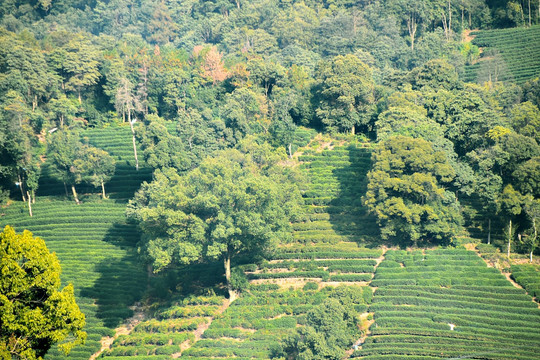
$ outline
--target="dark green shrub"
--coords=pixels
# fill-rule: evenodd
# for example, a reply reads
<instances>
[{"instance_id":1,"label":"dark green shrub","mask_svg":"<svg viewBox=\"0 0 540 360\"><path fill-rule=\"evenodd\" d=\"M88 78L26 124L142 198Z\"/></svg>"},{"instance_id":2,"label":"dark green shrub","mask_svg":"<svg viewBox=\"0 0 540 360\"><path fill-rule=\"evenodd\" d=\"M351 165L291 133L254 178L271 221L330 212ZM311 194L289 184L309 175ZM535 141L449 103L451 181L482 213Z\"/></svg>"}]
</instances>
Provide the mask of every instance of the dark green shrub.
<instances>
[{"instance_id":1,"label":"dark green shrub","mask_svg":"<svg viewBox=\"0 0 540 360\"><path fill-rule=\"evenodd\" d=\"M303 289L304 291L317 290L318 290L319 286L316 282L308 282L304 285Z\"/></svg>"}]
</instances>

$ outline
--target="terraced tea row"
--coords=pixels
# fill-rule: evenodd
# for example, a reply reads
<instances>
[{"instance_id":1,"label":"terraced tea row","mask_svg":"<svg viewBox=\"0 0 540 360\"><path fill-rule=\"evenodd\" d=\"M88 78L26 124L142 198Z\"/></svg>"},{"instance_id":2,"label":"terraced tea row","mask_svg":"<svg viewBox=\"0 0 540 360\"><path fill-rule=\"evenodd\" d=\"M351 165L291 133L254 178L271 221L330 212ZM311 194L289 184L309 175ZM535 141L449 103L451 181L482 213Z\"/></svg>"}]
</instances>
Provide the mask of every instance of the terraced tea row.
<instances>
[{"instance_id":1,"label":"terraced tea row","mask_svg":"<svg viewBox=\"0 0 540 360\"><path fill-rule=\"evenodd\" d=\"M220 296L190 296L170 306L157 310L152 314L152 318L138 323L129 334L119 336L114 341L111 348L102 353L100 357L109 360L130 358L131 359L158 359L176 357L195 342L197 337L196 332L202 332L209 324L214 316L218 315L224 304L227 300Z\"/></svg>"},{"instance_id":2,"label":"terraced tea row","mask_svg":"<svg viewBox=\"0 0 540 360\"><path fill-rule=\"evenodd\" d=\"M99 349L102 336L114 334L113 328L134 313L129 307L140 297L146 285L146 275L137 258L133 247L138 238L135 226L126 223L124 218L125 204L119 204L110 200L84 203L78 206L71 202L39 198L34 207L34 217L29 218L22 203L13 204L3 210L5 215L0 219L3 225L8 224L13 225L17 231L28 229L45 240L50 251L56 252L62 267L62 283L73 282L78 304L86 317L88 338L85 345L74 349L68 358L87 359ZM46 358L65 358L62 354L51 351Z\"/></svg>"},{"instance_id":3,"label":"terraced tea row","mask_svg":"<svg viewBox=\"0 0 540 360\"><path fill-rule=\"evenodd\" d=\"M372 336L368 337L360 349L353 354L364 359L409 359L413 358L430 359L469 357L487 359L540 359L537 349L540 340L540 331L537 326L540 320L540 309L523 290L513 287L497 270L490 268L473 252L462 249L442 249L429 251L387 251L385 259L376 270L372 286L378 287L369 311L374 313L375 323L371 328Z\"/></svg>"},{"instance_id":4,"label":"terraced tea row","mask_svg":"<svg viewBox=\"0 0 540 360\"><path fill-rule=\"evenodd\" d=\"M182 354L182 358L193 360L224 358L257 359L266 359L286 356L283 352L284 339L295 332L296 328L305 324L307 312L333 294L333 288L325 287L319 291L309 285L303 289L281 289L276 285L266 284L264 285L253 285L222 314L215 320L203 335L203 339ZM358 311L364 312L373 294L369 287L357 288L362 294L363 300L356 305Z\"/></svg>"},{"instance_id":5,"label":"terraced tea row","mask_svg":"<svg viewBox=\"0 0 540 360\"><path fill-rule=\"evenodd\" d=\"M472 43L483 48L485 53L488 49L493 49L502 55L505 65L506 73L502 72L498 80L503 81L514 81L517 83L522 83L530 79L540 76L540 26L536 25L529 28L523 27L508 29L486 30L473 33L475 37ZM478 75L479 70L488 59L479 61L479 63L466 67L465 81L475 81ZM501 64L492 66L494 72L501 72Z\"/></svg>"},{"instance_id":6,"label":"terraced tea row","mask_svg":"<svg viewBox=\"0 0 540 360\"><path fill-rule=\"evenodd\" d=\"M511 270L512 278L528 292L528 294L534 297L538 300L540 300L540 266L531 264L517 264L511 266Z\"/></svg>"},{"instance_id":7,"label":"terraced tea row","mask_svg":"<svg viewBox=\"0 0 540 360\"><path fill-rule=\"evenodd\" d=\"M349 242L336 244L333 246L323 245L306 246L298 245L279 248L270 260L258 265L253 264L244 266L248 277L253 283L280 283L286 287L291 281L301 285L310 279L321 283L330 282L347 282L366 283L371 281L375 267L380 262L383 251L378 249L359 248L357 244Z\"/></svg>"},{"instance_id":8,"label":"terraced tea row","mask_svg":"<svg viewBox=\"0 0 540 360\"><path fill-rule=\"evenodd\" d=\"M355 241L360 242L370 239L374 239L378 232L378 228L373 218L368 215L362 203L361 194L365 193L366 183L366 175L371 165L371 153L369 149L359 142L349 146L336 146L330 149L331 145L323 150L308 146L298 158L301 162L300 166L309 180L303 192L305 205L302 221L293 224L295 242L307 244L316 243L336 243L342 241Z\"/></svg>"}]
</instances>

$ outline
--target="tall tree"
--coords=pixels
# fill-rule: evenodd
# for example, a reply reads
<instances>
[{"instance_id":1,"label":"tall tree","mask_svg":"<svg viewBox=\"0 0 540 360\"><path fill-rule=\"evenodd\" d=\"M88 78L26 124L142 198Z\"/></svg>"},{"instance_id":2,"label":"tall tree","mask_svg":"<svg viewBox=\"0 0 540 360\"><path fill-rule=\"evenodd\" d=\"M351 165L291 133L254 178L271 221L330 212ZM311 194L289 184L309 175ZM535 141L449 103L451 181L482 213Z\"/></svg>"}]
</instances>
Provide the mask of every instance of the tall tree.
<instances>
[{"instance_id":1,"label":"tall tree","mask_svg":"<svg viewBox=\"0 0 540 360\"><path fill-rule=\"evenodd\" d=\"M460 228L461 220L457 199L454 194L444 189L444 185L450 183L456 174L442 151L434 151L430 143L422 139L415 139L396 135L379 144L373 155L374 164L368 175L368 190L364 198L364 202L370 212L376 216L384 239L395 239L415 244L419 241L426 241L434 243L450 243L455 237Z\"/></svg>"},{"instance_id":2,"label":"tall tree","mask_svg":"<svg viewBox=\"0 0 540 360\"><path fill-rule=\"evenodd\" d=\"M248 253L252 256L260 255L272 248L278 240L290 236L290 215L298 198L298 190L284 182L277 173L271 177L261 174L260 165L248 154L235 150L228 150L206 159L199 166L182 177L173 169L158 170L152 183L144 185L128 206L128 215L138 220L143 233L144 249L157 272L173 264L187 264L207 259L219 259L223 260L229 295L232 302L237 295L231 283L231 262L239 253Z\"/></svg>"},{"instance_id":3,"label":"tall tree","mask_svg":"<svg viewBox=\"0 0 540 360\"><path fill-rule=\"evenodd\" d=\"M123 123L125 121L127 112L127 119L130 126L131 131L132 135L132 140L134 156L137 171L139 168L139 164L137 152L136 141L136 135L134 127L135 119L132 120L132 116L134 111L138 111L142 110L139 100L133 93L132 85L130 81L126 78L120 79L120 84L117 90L115 98L115 106L118 112L122 112Z\"/></svg>"},{"instance_id":4,"label":"tall tree","mask_svg":"<svg viewBox=\"0 0 540 360\"><path fill-rule=\"evenodd\" d=\"M503 191L500 195L498 200L500 205L500 210L504 216L508 219L508 226L505 230L505 234L507 237L507 257L510 258L511 247L516 231L517 227L515 221L517 216L522 213L526 198L520 193L513 188L512 185L507 185Z\"/></svg>"},{"instance_id":5,"label":"tall tree","mask_svg":"<svg viewBox=\"0 0 540 360\"><path fill-rule=\"evenodd\" d=\"M89 38L82 34L79 34L70 41L64 48L65 54L62 65L64 71L67 76L65 84L66 90L77 92L79 103L82 103L81 91L86 87L96 84L100 76L99 67L99 58L100 54L97 48L91 43Z\"/></svg>"},{"instance_id":6,"label":"tall tree","mask_svg":"<svg viewBox=\"0 0 540 360\"><path fill-rule=\"evenodd\" d=\"M66 196L68 196L67 189L68 183L71 187L73 196L76 204L80 204L76 190L74 186L82 181L82 171L74 166L76 160L79 159L83 145L80 141L77 134L69 130L55 131L49 139L48 149L48 156L51 160L54 175L61 181L63 182L66 192Z\"/></svg>"},{"instance_id":7,"label":"tall tree","mask_svg":"<svg viewBox=\"0 0 540 360\"><path fill-rule=\"evenodd\" d=\"M101 187L102 193L102 198L106 200L105 183L111 179L115 171L115 159L105 151L85 144L80 150L80 155L73 163L73 167L80 173L84 181L89 183L96 187Z\"/></svg>"},{"instance_id":8,"label":"tall tree","mask_svg":"<svg viewBox=\"0 0 540 360\"><path fill-rule=\"evenodd\" d=\"M85 317L76 303L72 285L69 284L60 290L60 264L55 254L49 252L43 240L26 230L18 235L12 227L6 226L0 234L0 310L0 359L27 359L32 360L41 359L55 343L60 343L59 348L67 353L75 346L85 342L86 334L82 329L85 325Z\"/></svg>"},{"instance_id":9,"label":"tall tree","mask_svg":"<svg viewBox=\"0 0 540 360\"><path fill-rule=\"evenodd\" d=\"M522 242L526 247L529 252L529 259L532 264L533 260L533 254L536 249L540 244L540 240L538 232L538 228L540 220L540 199L530 199L525 206L525 212L529 218L531 222L531 229L524 234L521 238Z\"/></svg>"},{"instance_id":10,"label":"tall tree","mask_svg":"<svg viewBox=\"0 0 540 360\"><path fill-rule=\"evenodd\" d=\"M328 129L342 131L347 129L354 133L356 125L368 125L372 112L372 106L374 102L374 84L371 69L354 55L338 56L319 64L316 75L318 82L315 93L317 104L316 114Z\"/></svg>"}]
</instances>

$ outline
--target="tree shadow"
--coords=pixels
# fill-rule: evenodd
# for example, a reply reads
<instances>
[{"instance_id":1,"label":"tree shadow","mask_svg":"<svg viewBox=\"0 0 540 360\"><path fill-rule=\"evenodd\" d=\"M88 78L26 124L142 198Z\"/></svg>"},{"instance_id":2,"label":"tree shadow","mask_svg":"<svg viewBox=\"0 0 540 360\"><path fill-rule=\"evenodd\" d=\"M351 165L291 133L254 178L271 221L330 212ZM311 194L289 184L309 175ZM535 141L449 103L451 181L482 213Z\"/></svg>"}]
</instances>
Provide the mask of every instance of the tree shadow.
<instances>
[{"instance_id":1,"label":"tree shadow","mask_svg":"<svg viewBox=\"0 0 540 360\"><path fill-rule=\"evenodd\" d=\"M92 287L81 289L81 296L94 299L97 306L96 313L96 317L102 320L104 325L112 329L120 325L126 319L133 315L133 310L129 308L136 302L140 301L147 285L147 275L137 256L133 250L133 253L120 258L111 258L101 261L96 267L96 271L99 272L100 276Z\"/></svg>"},{"instance_id":2,"label":"tree shadow","mask_svg":"<svg viewBox=\"0 0 540 360\"><path fill-rule=\"evenodd\" d=\"M102 320L105 326L113 328L121 324L124 320L133 315L133 310L129 309L135 302L140 301L147 286L147 274L136 251L136 245L139 240L140 236L135 225L128 223L118 222L112 224L102 240L126 252L121 257L111 256L99 262L94 269L100 276L91 287L81 289L81 296L94 299L97 306L96 313L97 318Z\"/></svg>"},{"instance_id":3,"label":"tree shadow","mask_svg":"<svg viewBox=\"0 0 540 360\"><path fill-rule=\"evenodd\" d=\"M105 185L106 191L109 198L119 201L126 201L132 198L143 182L149 182L152 180L153 168L142 167L136 170L135 167L124 163L117 164L115 173L110 180Z\"/></svg>"},{"instance_id":4,"label":"tree shadow","mask_svg":"<svg viewBox=\"0 0 540 360\"><path fill-rule=\"evenodd\" d=\"M147 297L154 303L166 303L191 296L215 294L225 296L227 295L224 272L223 263L219 261L217 262L208 262L188 265L183 267L169 269L158 274L154 274L149 277Z\"/></svg>"},{"instance_id":5,"label":"tree shadow","mask_svg":"<svg viewBox=\"0 0 540 360\"><path fill-rule=\"evenodd\" d=\"M334 231L339 235L346 237L350 241L356 242L360 245L368 247L376 247L383 244L380 235L379 227L375 217L367 212L367 208L363 204L362 199L367 190L367 174L371 168L371 152L369 148L365 148L354 144L347 146L348 154L344 160L348 160L350 165L334 168L332 173L339 183L339 188L337 196L328 205L327 211L330 215L330 222Z\"/></svg>"},{"instance_id":6,"label":"tree shadow","mask_svg":"<svg viewBox=\"0 0 540 360\"><path fill-rule=\"evenodd\" d=\"M140 239L140 235L135 224L125 223L114 223L108 231L103 240L108 243L116 246L125 251L125 256L107 258L96 265L95 271L99 273L99 277L92 286L81 289L81 296L93 299L96 306L95 316L103 322L104 326L113 329L121 324L134 313L131 307L144 298L144 301L162 303L170 300L193 295L205 295L211 288L211 292L226 295L223 262L216 262L197 264L171 269L158 274L151 274L144 260L136 251L136 246Z\"/></svg>"},{"instance_id":7,"label":"tree shadow","mask_svg":"<svg viewBox=\"0 0 540 360\"><path fill-rule=\"evenodd\" d=\"M152 178L153 169L146 167L141 168L137 171L133 166L123 163L118 163L114 174L109 181L105 183L105 190L108 197L119 202L126 202L133 197L135 193L145 181L150 182ZM63 182L53 176L51 166L47 163L43 168L37 191L37 196L53 196L65 199L66 191ZM82 183L75 186L80 199L83 200L87 197L101 197L101 187L95 187L89 184ZM70 185L67 185L67 194L70 199L72 196Z\"/></svg>"}]
</instances>

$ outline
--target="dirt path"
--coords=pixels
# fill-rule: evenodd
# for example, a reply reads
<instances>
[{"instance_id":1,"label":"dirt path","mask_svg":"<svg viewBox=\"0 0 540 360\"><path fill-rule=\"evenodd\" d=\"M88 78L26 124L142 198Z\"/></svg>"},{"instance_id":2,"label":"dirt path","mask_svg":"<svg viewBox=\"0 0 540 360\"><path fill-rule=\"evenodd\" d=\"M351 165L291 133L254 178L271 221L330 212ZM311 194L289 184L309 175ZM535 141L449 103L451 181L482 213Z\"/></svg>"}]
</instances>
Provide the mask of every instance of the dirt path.
<instances>
[{"instance_id":1,"label":"dirt path","mask_svg":"<svg viewBox=\"0 0 540 360\"><path fill-rule=\"evenodd\" d=\"M360 316L361 325L361 329L363 333L362 337L357 340L349 350L347 350L344 359L349 359L353 354L355 350L360 349L361 349L361 344L365 343L366 338L372 333L368 330L375 321L374 319L368 320L368 317L370 313L365 313Z\"/></svg>"},{"instance_id":2,"label":"dirt path","mask_svg":"<svg viewBox=\"0 0 540 360\"><path fill-rule=\"evenodd\" d=\"M521 285L514 281L511 277L511 273L505 272L503 271L501 267L497 266L488 260L483 258L478 250L474 247L468 247L467 249L475 252L487 265L489 267L497 269L514 287L525 290L526 291ZM539 308L540 308L540 303L536 301L534 297L531 296L533 302L537 303ZM511 265L512 261L507 260L509 265Z\"/></svg>"},{"instance_id":3,"label":"dirt path","mask_svg":"<svg viewBox=\"0 0 540 360\"><path fill-rule=\"evenodd\" d=\"M363 334L353 345L348 351L347 349L344 359L349 359L353 354L356 349L361 349L361 344L363 344L368 336L372 333L369 330L371 326L375 321L373 318L369 319L368 318L371 313L367 312L368 313L363 313L360 317L361 331L362 329ZM384 260L386 252L389 250L385 245L382 248L383 251L380 257L376 259L377 263L374 268L374 274L379 264ZM371 284L370 280L367 285ZM372 287L375 291L377 289Z\"/></svg>"},{"instance_id":4,"label":"dirt path","mask_svg":"<svg viewBox=\"0 0 540 360\"><path fill-rule=\"evenodd\" d=\"M204 323L199 325L193 333L194 337L194 341L187 340L180 345L180 351L171 355L172 358L179 358L184 351L190 348L198 341L202 338L202 334L207 330L213 321L213 317L204 317L207 321ZM216 315L222 314L231 304L228 299L225 299L223 303L216 312Z\"/></svg>"},{"instance_id":5,"label":"dirt path","mask_svg":"<svg viewBox=\"0 0 540 360\"><path fill-rule=\"evenodd\" d=\"M477 36L475 35L471 35L472 32L477 31L478 31L478 29L474 29L470 30L471 29L465 29L467 30L463 30L462 37L463 42L470 42Z\"/></svg>"},{"instance_id":6,"label":"dirt path","mask_svg":"<svg viewBox=\"0 0 540 360\"><path fill-rule=\"evenodd\" d=\"M101 346L100 350L92 355L89 360L94 360L98 358L104 351L110 349L110 347L113 343L115 339L122 335L129 335L135 327L138 324L142 321L145 320L146 316L143 310L136 306L131 307L131 309L134 310L134 314L131 318L127 319L125 323L119 327L115 329L115 333L113 337L106 336L101 339Z\"/></svg>"}]
</instances>

